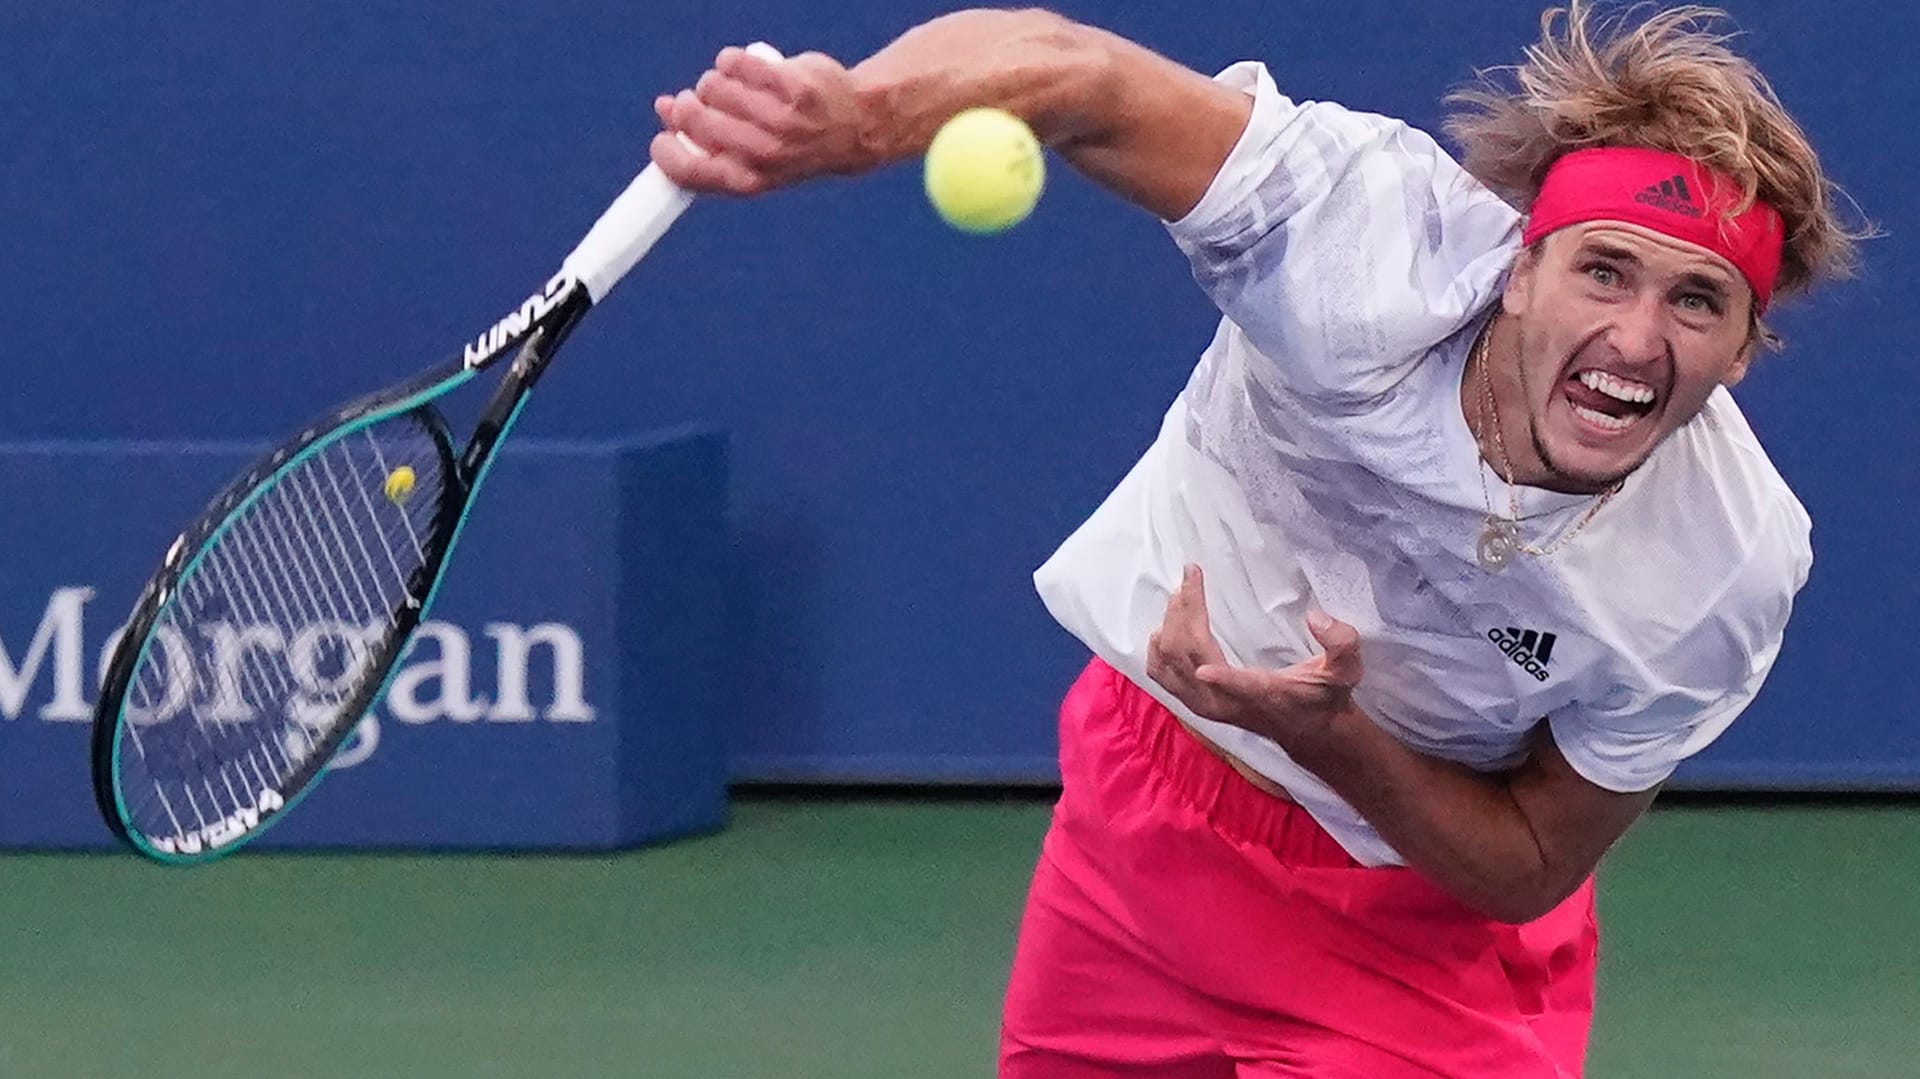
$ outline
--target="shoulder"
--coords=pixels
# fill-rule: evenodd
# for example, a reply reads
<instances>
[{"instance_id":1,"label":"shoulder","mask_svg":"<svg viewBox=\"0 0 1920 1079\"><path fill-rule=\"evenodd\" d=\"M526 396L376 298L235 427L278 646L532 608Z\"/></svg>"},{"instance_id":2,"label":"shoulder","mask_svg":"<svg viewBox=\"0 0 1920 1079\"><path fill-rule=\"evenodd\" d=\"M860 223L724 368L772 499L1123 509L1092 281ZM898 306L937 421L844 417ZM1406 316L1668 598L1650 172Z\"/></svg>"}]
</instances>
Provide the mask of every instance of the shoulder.
<instances>
[{"instance_id":1,"label":"shoulder","mask_svg":"<svg viewBox=\"0 0 1920 1079\"><path fill-rule=\"evenodd\" d=\"M1519 215L1459 166L1429 135L1398 120L1323 102L1295 102L1282 95L1262 66L1237 64L1219 77L1250 87L1257 99L1247 129L1192 212L1167 227L1191 263L1194 277L1226 317L1302 392L1370 396L1402 378L1408 364L1469 322L1496 296L1519 243Z\"/></svg>"},{"instance_id":2,"label":"shoulder","mask_svg":"<svg viewBox=\"0 0 1920 1079\"><path fill-rule=\"evenodd\" d=\"M1795 597L1808 581L1813 557L1810 516L1764 450L1728 391L1720 388L1686 434L1704 479L1712 484L1715 512L1706 531L1706 539L1722 538L1739 556L1729 562L1717 599L1706 613L1705 621L1715 636L1734 643L1749 656L1778 647Z\"/></svg>"},{"instance_id":3,"label":"shoulder","mask_svg":"<svg viewBox=\"0 0 1920 1079\"><path fill-rule=\"evenodd\" d=\"M1789 579L1794 590L1804 583L1811 556L1811 518L1765 450L1728 390L1717 388L1700 414L1674 436L1675 478L1673 496L1687 499L1695 508L1683 516L1691 530L1702 534L1698 542L1721 543L1745 555L1731 565L1763 580Z\"/></svg>"},{"instance_id":4,"label":"shoulder","mask_svg":"<svg viewBox=\"0 0 1920 1079\"><path fill-rule=\"evenodd\" d=\"M1185 218L1168 224L1176 237L1196 245L1236 248L1318 202L1369 203L1390 219L1402 205L1437 248L1442 237L1435 215L1461 218L1480 243L1498 243L1517 225L1519 214L1464 170L1430 134L1399 119L1322 100L1295 99L1282 92L1263 63L1244 61L1220 71L1215 80L1254 97L1253 111L1240 140L1203 198Z\"/></svg>"},{"instance_id":5,"label":"shoulder","mask_svg":"<svg viewBox=\"0 0 1920 1079\"><path fill-rule=\"evenodd\" d=\"M1744 666L1750 657L1778 646L1795 596L1808 580L1812 562L1811 521L1805 509L1767 455L1729 393L1720 388L1696 418L1672 436L1628 484L1618 516L1583 558L1580 576L1600 607L1611 608L1648 663L1706 661L1709 666Z\"/></svg>"}]
</instances>

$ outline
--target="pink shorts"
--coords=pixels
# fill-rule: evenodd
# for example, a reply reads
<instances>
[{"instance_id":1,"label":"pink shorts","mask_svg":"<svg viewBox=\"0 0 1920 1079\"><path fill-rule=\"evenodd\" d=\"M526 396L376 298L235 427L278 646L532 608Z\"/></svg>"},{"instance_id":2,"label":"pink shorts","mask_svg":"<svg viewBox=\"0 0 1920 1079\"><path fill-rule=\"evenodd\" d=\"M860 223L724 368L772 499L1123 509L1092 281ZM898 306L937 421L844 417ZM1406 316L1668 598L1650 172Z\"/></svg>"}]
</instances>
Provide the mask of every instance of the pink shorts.
<instances>
[{"instance_id":1,"label":"pink shorts","mask_svg":"<svg viewBox=\"0 0 1920 1079\"><path fill-rule=\"evenodd\" d=\"M1006 999L999 1074L1005 1079L1144 1077L1167 1079L1485 1077L1524 1079L1579 1076L1593 1008L1597 940L1592 881L1542 919L1515 927L1478 915L1410 868L1362 868L1299 806L1259 791L1200 743L1165 708L1106 664L1095 659L1065 697L1061 719L1063 789L1030 891Z\"/></svg>"}]
</instances>

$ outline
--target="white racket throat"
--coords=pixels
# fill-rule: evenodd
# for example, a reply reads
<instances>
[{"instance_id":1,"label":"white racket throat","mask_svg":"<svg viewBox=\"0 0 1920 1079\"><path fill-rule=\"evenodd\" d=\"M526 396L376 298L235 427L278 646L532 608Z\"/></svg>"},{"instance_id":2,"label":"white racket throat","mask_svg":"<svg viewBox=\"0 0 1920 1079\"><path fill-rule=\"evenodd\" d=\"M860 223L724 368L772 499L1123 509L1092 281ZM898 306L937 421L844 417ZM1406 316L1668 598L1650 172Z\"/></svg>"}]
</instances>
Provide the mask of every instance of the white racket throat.
<instances>
[{"instance_id":1,"label":"white racket throat","mask_svg":"<svg viewBox=\"0 0 1920 1079\"><path fill-rule=\"evenodd\" d=\"M598 304L667 231L692 202L694 196L667 177L655 164L649 164L610 205L571 254L562 263L562 273L582 283L593 303ZM776 63L785 59L779 51L763 41L746 46L749 53ZM705 153L682 133L679 138L691 151Z\"/></svg>"}]
</instances>

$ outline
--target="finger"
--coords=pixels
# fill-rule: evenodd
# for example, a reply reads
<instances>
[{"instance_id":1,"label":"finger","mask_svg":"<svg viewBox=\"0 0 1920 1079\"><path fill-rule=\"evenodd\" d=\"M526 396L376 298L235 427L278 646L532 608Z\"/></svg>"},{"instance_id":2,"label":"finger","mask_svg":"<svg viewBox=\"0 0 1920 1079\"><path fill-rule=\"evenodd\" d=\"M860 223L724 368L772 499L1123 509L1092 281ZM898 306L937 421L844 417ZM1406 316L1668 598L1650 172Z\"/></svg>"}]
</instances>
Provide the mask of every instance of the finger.
<instances>
[{"instance_id":1,"label":"finger","mask_svg":"<svg viewBox=\"0 0 1920 1079\"><path fill-rule=\"evenodd\" d=\"M1179 619L1193 665L1212 662L1225 663L1225 656L1211 630L1210 615L1206 606L1203 573L1197 565L1188 565L1183 572L1182 583L1177 592L1179 599Z\"/></svg>"},{"instance_id":2,"label":"finger","mask_svg":"<svg viewBox=\"0 0 1920 1079\"><path fill-rule=\"evenodd\" d=\"M1209 718L1219 718L1224 715L1227 707L1221 695L1192 677L1190 671L1177 665L1163 663L1158 665L1149 665L1148 674L1152 680L1197 714Z\"/></svg>"},{"instance_id":3,"label":"finger","mask_svg":"<svg viewBox=\"0 0 1920 1079\"><path fill-rule=\"evenodd\" d=\"M1271 676L1265 672L1247 668L1238 668L1222 663L1206 663L1195 668L1192 675L1194 681L1216 695L1240 702L1264 700L1270 690L1269 680Z\"/></svg>"},{"instance_id":4,"label":"finger","mask_svg":"<svg viewBox=\"0 0 1920 1079\"><path fill-rule=\"evenodd\" d=\"M1187 597L1187 601L1204 616L1206 612L1206 597L1203 571L1195 564L1190 564L1184 568L1181 588L1181 592Z\"/></svg>"},{"instance_id":5,"label":"finger","mask_svg":"<svg viewBox=\"0 0 1920 1079\"><path fill-rule=\"evenodd\" d=\"M1182 700L1189 701L1196 689L1192 674L1195 663L1192 657L1182 650L1170 649L1162 634L1150 635L1147 655L1146 672L1155 682L1166 688Z\"/></svg>"},{"instance_id":6,"label":"finger","mask_svg":"<svg viewBox=\"0 0 1920 1079\"><path fill-rule=\"evenodd\" d=\"M684 133L703 149L716 157L734 157L750 164L767 161L778 153L781 145L778 136L756 126L751 122L712 107L691 91L684 91L675 97L672 110L677 129Z\"/></svg>"},{"instance_id":7,"label":"finger","mask_svg":"<svg viewBox=\"0 0 1920 1079\"><path fill-rule=\"evenodd\" d=\"M1176 614L1183 620L1189 620L1195 605L1195 591L1193 583L1194 568L1190 565L1183 569L1180 580L1170 594L1168 607L1170 617Z\"/></svg>"},{"instance_id":8,"label":"finger","mask_svg":"<svg viewBox=\"0 0 1920 1079\"><path fill-rule=\"evenodd\" d=\"M730 46L722 49L715 59L714 69L746 85L766 93L790 105L800 97L804 82L790 65L800 61L800 56L777 62L755 54L742 47Z\"/></svg>"},{"instance_id":9,"label":"finger","mask_svg":"<svg viewBox=\"0 0 1920 1079\"><path fill-rule=\"evenodd\" d=\"M1152 642L1163 662L1170 663L1178 662L1185 668L1190 668L1198 662L1196 654L1199 637L1192 624L1192 617L1174 600L1170 600L1161 624L1153 636Z\"/></svg>"},{"instance_id":10,"label":"finger","mask_svg":"<svg viewBox=\"0 0 1920 1079\"><path fill-rule=\"evenodd\" d=\"M752 195L766 191L770 185L766 177L734 158L704 154L688 147L676 131L664 131L655 136L650 145L651 158L671 180L690 191L714 194Z\"/></svg>"},{"instance_id":11,"label":"finger","mask_svg":"<svg viewBox=\"0 0 1920 1079\"><path fill-rule=\"evenodd\" d=\"M1171 633L1164 627L1149 634L1147 650L1147 672L1149 676L1184 700L1193 686L1191 673L1195 663L1187 651L1178 633Z\"/></svg>"},{"instance_id":12,"label":"finger","mask_svg":"<svg viewBox=\"0 0 1920 1079\"><path fill-rule=\"evenodd\" d=\"M1153 681L1174 693L1176 697L1185 698L1183 688L1188 682L1184 672L1169 655L1157 633L1149 637L1146 672Z\"/></svg>"},{"instance_id":13,"label":"finger","mask_svg":"<svg viewBox=\"0 0 1920 1079\"><path fill-rule=\"evenodd\" d=\"M721 113L744 121L758 129L778 136L789 132L795 122L792 105L762 89L758 89L718 71L709 71L702 76L694 88L695 95L704 105Z\"/></svg>"},{"instance_id":14,"label":"finger","mask_svg":"<svg viewBox=\"0 0 1920 1079\"><path fill-rule=\"evenodd\" d=\"M1308 624L1311 633L1325 650L1320 658L1322 669L1329 679L1336 684L1351 686L1360 682L1362 667L1358 633L1352 626L1317 610L1309 613Z\"/></svg>"}]
</instances>

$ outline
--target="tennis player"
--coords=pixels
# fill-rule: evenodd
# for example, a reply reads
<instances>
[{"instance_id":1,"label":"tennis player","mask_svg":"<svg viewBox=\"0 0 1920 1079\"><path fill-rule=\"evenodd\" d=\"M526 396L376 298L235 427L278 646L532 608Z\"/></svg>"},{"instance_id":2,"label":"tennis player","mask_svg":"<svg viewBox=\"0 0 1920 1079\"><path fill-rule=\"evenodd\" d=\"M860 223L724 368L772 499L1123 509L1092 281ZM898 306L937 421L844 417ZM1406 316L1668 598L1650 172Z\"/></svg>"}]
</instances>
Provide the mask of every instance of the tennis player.
<instances>
[{"instance_id":1,"label":"tennis player","mask_svg":"<svg viewBox=\"0 0 1920 1079\"><path fill-rule=\"evenodd\" d=\"M850 71L816 53L774 67L729 48L692 89L656 102L664 126L714 151L701 159L663 133L652 154L671 177L699 191L746 194L914 158L950 114L983 103L1017 112L1071 165L1162 219L1224 317L1154 442L1108 498L1035 575L1045 605L1095 655L1061 709L1062 796L1032 885L1006 1000L1000 1070L1005 1077L1530 1077L1580 1074L1593 1009L1597 938L1591 874L1678 764L1715 740L1761 688L1810 565L1809 520L1727 393L1771 338L1762 320L1772 304L1850 268L1854 245L1812 148L1754 68L1730 51L1713 12L1691 7L1605 19L1579 4L1548 14L1525 60L1453 96L1457 159L1404 122L1287 96L1262 65L1243 62L1209 80L1114 36L1040 11L966 11L919 26Z\"/></svg>"}]
</instances>

